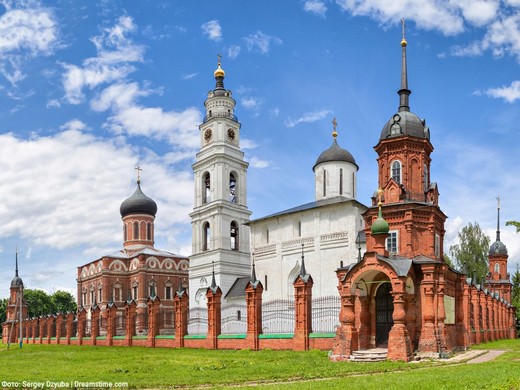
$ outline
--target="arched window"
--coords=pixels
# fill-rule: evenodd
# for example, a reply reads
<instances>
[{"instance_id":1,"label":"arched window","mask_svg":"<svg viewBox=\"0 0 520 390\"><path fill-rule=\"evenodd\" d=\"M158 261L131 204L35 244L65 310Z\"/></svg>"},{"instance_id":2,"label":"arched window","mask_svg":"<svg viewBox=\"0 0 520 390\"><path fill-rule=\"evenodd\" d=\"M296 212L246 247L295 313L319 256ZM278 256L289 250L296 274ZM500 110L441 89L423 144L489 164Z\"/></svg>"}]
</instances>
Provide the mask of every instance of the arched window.
<instances>
[{"instance_id":1,"label":"arched window","mask_svg":"<svg viewBox=\"0 0 520 390\"><path fill-rule=\"evenodd\" d=\"M147 235L147 240L151 241L152 239L152 225L149 221L147 224L147 230L146 237Z\"/></svg>"},{"instance_id":2,"label":"arched window","mask_svg":"<svg viewBox=\"0 0 520 390\"><path fill-rule=\"evenodd\" d=\"M327 176L327 172L324 168L323 173L323 197L327 196L326 195L326 184Z\"/></svg>"},{"instance_id":3,"label":"arched window","mask_svg":"<svg viewBox=\"0 0 520 390\"><path fill-rule=\"evenodd\" d=\"M137 221L133 223L133 238L134 240L138 240L139 238L139 225Z\"/></svg>"},{"instance_id":4,"label":"arched window","mask_svg":"<svg viewBox=\"0 0 520 390\"><path fill-rule=\"evenodd\" d=\"M391 166L391 178L399 184L401 184L401 162L398 160L397 160L393 162Z\"/></svg>"},{"instance_id":5,"label":"arched window","mask_svg":"<svg viewBox=\"0 0 520 390\"><path fill-rule=\"evenodd\" d=\"M236 194L236 179L234 173L230 173L229 184L229 200L234 203L238 202L237 201Z\"/></svg>"},{"instance_id":6,"label":"arched window","mask_svg":"<svg viewBox=\"0 0 520 390\"><path fill-rule=\"evenodd\" d=\"M239 248L239 242L238 227L237 222L233 221L230 226L230 230L231 248L233 250L238 250Z\"/></svg>"},{"instance_id":7,"label":"arched window","mask_svg":"<svg viewBox=\"0 0 520 390\"><path fill-rule=\"evenodd\" d=\"M495 263L494 268L494 272L499 274L500 272L500 265L499 263Z\"/></svg>"},{"instance_id":8,"label":"arched window","mask_svg":"<svg viewBox=\"0 0 520 390\"><path fill-rule=\"evenodd\" d=\"M205 251L209 250L210 238L210 227L209 222L205 222L203 225L203 241L202 250Z\"/></svg>"},{"instance_id":9,"label":"arched window","mask_svg":"<svg viewBox=\"0 0 520 390\"><path fill-rule=\"evenodd\" d=\"M343 169L340 168L339 187L339 195L343 195Z\"/></svg>"},{"instance_id":10,"label":"arched window","mask_svg":"<svg viewBox=\"0 0 520 390\"><path fill-rule=\"evenodd\" d=\"M203 176L203 195L202 193L203 200L203 204L209 203L211 200L211 185L210 174L209 172L205 172Z\"/></svg>"}]
</instances>

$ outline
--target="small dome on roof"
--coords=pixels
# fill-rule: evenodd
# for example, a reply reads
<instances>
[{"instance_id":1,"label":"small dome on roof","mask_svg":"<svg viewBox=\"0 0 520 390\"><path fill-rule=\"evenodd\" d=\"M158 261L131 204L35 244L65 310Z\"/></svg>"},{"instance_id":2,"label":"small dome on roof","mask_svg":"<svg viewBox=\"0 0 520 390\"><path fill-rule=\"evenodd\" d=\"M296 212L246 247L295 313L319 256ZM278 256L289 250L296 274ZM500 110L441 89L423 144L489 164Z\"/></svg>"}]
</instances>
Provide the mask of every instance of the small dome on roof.
<instances>
[{"instance_id":1,"label":"small dome on roof","mask_svg":"<svg viewBox=\"0 0 520 390\"><path fill-rule=\"evenodd\" d=\"M409 111L400 111L392 116L382 129L380 140L397 137L405 135L420 138L430 139L430 131L424 120L422 120L415 114Z\"/></svg>"},{"instance_id":2,"label":"small dome on roof","mask_svg":"<svg viewBox=\"0 0 520 390\"><path fill-rule=\"evenodd\" d=\"M312 169L314 170L316 166L322 163L327 162L331 162L335 161L340 162L347 162L353 164L357 167L357 165L354 158L350 152L344 149L339 146L335 137L333 143L328 149L321 153Z\"/></svg>"},{"instance_id":3,"label":"small dome on roof","mask_svg":"<svg viewBox=\"0 0 520 390\"><path fill-rule=\"evenodd\" d=\"M23 283L22 279L18 276L16 276L12 279L11 284L11 288L17 288L22 287L23 289Z\"/></svg>"},{"instance_id":4,"label":"small dome on roof","mask_svg":"<svg viewBox=\"0 0 520 390\"><path fill-rule=\"evenodd\" d=\"M130 214L146 214L150 215L155 216L157 211L157 205L155 201L145 195L142 191L140 187L140 181L138 181L136 190L129 198L123 201L120 207L120 213L123 218Z\"/></svg>"},{"instance_id":5,"label":"small dome on roof","mask_svg":"<svg viewBox=\"0 0 520 390\"><path fill-rule=\"evenodd\" d=\"M507 255L508 253L507 249L504 243L500 242L502 241L497 240L491 245L489 251L489 255L497 255L495 254L503 255Z\"/></svg>"}]
</instances>

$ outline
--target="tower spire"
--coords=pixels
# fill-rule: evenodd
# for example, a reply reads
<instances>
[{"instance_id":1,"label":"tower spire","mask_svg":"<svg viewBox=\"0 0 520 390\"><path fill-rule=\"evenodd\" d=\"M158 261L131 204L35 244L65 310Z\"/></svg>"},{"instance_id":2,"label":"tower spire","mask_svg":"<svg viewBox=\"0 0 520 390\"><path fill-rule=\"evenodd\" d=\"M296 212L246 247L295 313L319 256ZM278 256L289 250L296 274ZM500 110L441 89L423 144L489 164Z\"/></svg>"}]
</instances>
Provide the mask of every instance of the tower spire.
<instances>
[{"instance_id":1,"label":"tower spire","mask_svg":"<svg viewBox=\"0 0 520 390\"><path fill-rule=\"evenodd\" d=\"M300 276L304 277L307 274L305 266L304 251L304 243L302 243L302 252L301 259L302 259L300 271Z\"/></svg>"},{"instance_id":2,"label":"tower spire","mask_svg":"<svg viewBox=\"0 0 520 390\"><path fill-rule=\"evenodd\" d=\"M497 226L496 237L496 241L500 241L500 198L499 196L495 199L497 199Z\"/></svg>"},{"instance_id":3,"label":"tower spire","mask_svg":"<svg viewBox=\"0 0 520 390\"><path fill-rule=\"evenodd\" d=\"M400 97L399 109L398 110L399 112L404 111L410 111L409 102L409 96L411 92L408 88L407 71L407 67L406 50L407 42L405 38L405 22L404 18L401 19L402 29L402 38L401 42L402 50L402 56L401 79L401 87L398 93Z\"/></svg>"},{"instance_id":4,"label":"tower spire","mask_svg":"<svg viewBox=\"0 0 520 390\"><path fill-rule=\"evenodd\" d=\"M255 283L257 280L255 268L255 264L254 253L252 253L252 270L251 279L250 279L252 283Z\"/></svg>"},{"instance_id":5,"label":"tower spire","mask_svg":"<svg viewBox=\"0 0 520 390\"><path fill-rule=\"evenodd\" d=\"M18 268L18 256L17 245L16 247L15 264L15 277L19 277Z\"/></svg>"}]
</instances>

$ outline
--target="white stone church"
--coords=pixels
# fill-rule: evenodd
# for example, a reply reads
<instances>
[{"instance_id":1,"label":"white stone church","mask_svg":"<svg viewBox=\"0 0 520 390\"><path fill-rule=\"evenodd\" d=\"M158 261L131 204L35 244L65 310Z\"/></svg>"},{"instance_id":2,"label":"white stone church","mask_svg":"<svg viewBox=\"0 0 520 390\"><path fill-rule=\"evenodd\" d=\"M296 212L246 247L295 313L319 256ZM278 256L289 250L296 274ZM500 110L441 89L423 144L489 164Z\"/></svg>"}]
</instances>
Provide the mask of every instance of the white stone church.
<instances>
[{"instance_id":1,"label":"white stone church","mask_svg":"<svg viewBox=\"0 0 520 390\"><path fill-rule=\"evenodd\" d=\"M335 119L333 123L333 144L319 156L313 168L315 176L315 201L257 219L250 220L251 211L247 208L246 187L246 173L248 165L240 148L240 124L234 113L235 101L230 90L224 88L224 71L219 64L214 74L216 81L216 88L209 92L205 104L206 114L203 123L199 126L201 147L193 165L195 189L193 211L190 215L192 219L192 254L190 258L189 278L190 308L206 308L205 294L213 279L223 292L223 306L245 299L244 289L251 274L251 266L254 260L257 276L264 286L263 300L292 299L294 292L293 282L299 272L303 254L307 271L314 279L313 298L337 296L337 280L334 272L342 262L349 264L365 251L364 221L361 215L368 208L356 200L356 176L358 167L352 154L338 145Z\"/></svg>"}]
</instances>

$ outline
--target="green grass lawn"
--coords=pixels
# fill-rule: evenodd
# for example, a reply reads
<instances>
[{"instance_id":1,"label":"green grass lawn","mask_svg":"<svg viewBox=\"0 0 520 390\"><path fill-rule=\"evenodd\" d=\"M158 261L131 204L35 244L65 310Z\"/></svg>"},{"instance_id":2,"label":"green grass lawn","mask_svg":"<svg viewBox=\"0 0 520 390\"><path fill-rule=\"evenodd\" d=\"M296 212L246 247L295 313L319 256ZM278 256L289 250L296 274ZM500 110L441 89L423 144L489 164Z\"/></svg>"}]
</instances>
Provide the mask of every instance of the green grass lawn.
<instances>
[{"instance_id":1,"label":"green grass lawn","mask_svg":"<svg viewBox=\"0 0 520 390\"><path fill-rule=\"evenodd\" d=\"M413 364L397 362L363 363L330 362L326 352L318 351L299 352L291 351L219 351L188 349L155 349L136 347L108 347L37 345L25 345L20 350L15 343L9 350L0 343L0 381L15 382L28 381L41 382L50 381L55 382L66 381L93 382L97 381L114 382L127 382L131 388L189 387L205 385L221 386L245 384L249 382L260 382L260 387L309 388L410 389L520 389L520 340L509 340L485 344L478 347L511 350L492 362L470 365L444 366L440 363L426 362Z\"/></svg>"}]
</instances>

